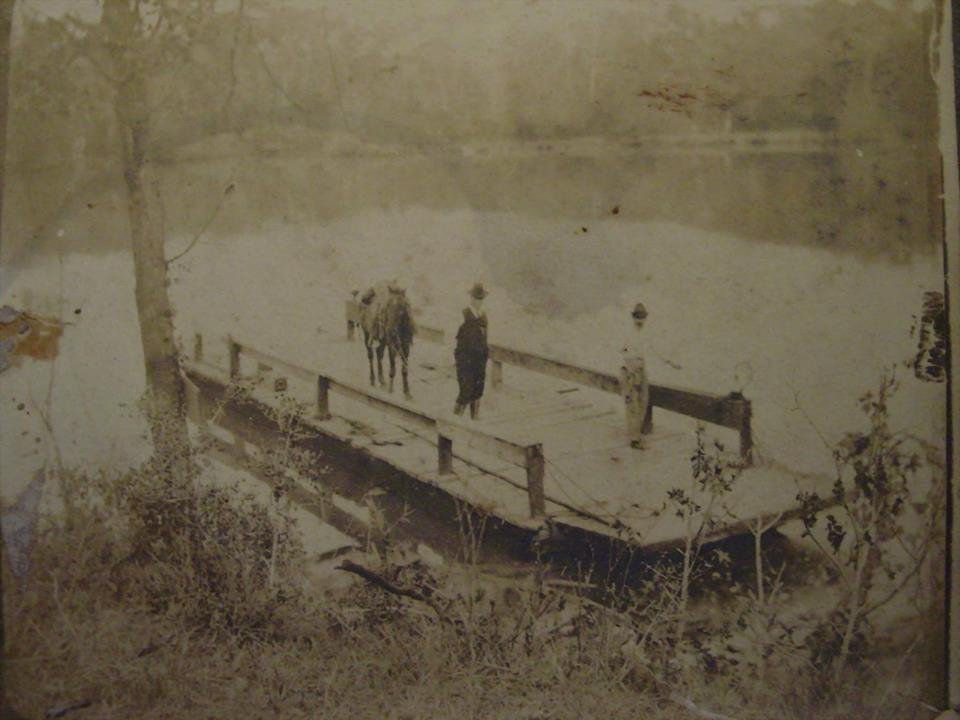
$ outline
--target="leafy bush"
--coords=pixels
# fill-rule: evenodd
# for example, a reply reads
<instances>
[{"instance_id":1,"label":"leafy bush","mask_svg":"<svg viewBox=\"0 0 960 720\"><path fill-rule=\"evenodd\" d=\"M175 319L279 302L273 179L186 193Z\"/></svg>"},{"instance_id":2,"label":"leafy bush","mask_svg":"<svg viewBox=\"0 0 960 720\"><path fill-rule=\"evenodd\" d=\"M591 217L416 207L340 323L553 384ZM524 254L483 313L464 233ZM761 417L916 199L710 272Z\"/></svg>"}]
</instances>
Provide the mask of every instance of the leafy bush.
<instances>
[{"instance_id":1,"label":"leafy bush","mask_svg":"<svg viewBox=\"0 0 960 720\"><path fill-rule=\"evenodd\" d=\"M580 718L710 716L808 718L909 716L916 703L890 693L887 677L849 673L877 647L868 619L908 588L938 546L942 479L937 451L890 429L887 414L895 382L885 377L878 392L862 399L868 427L839 443L833 508L815 496L804 496L806 533L833 573L832 602L822 610L800 607L787 593L805 580L790 577L787 564L771 569L763 545L770 523L758 522L754 534L755 577L742 584L728 550L705 541L740 473L739 461L698 433L688 486L672 489L663 504L686 524L687 540L680 552L650 563L641 582L600 593L588 581L550 581L544 568L525 579L491 579L477 562L486 519L461 508L462 564L425 564L395 545L381 557L371 552L361 559L374 582L359 581L339 597L303 593L304 553L286 510L290 476L306 458L294 449L299 409L281 405L290 426L257 462L276 490L269 509L235 488L206 484L191 457L183 474L151 462L118 478L64 477L71 494L71 522L47 517L35 544L32 571L22 583L5 574L7 686L33 715L92 697L102 717L464 717ZM915 499L920 481L927 483L922 501Z\"/></svg>"},{"instance_id":2,"label":"leafy bush","mask_svg":"<svg viewBox=\"0 0 960 720\"><path fill-rule=\"evenodd\" d=\"M894 373L884 375L876 392L867 392L859 402L869 425L864 431L848 433L834 449L836 475L830 504L837 509L826 511L827 501L812 492L797 495L803 506L804 535L813 543L841 586L839 603L812 635L814 661L828 673L835 672L860 655L868 640L870 616L889 603L919 578L941 541L944 497L943 466L939 451L907 433L894 431L890 426L889 401L899 387ZM826 521L822 539L817 535L821 520Z\"/></svg>"},{"instance_id":3,"label":"leafy bush","mask_svg":"<svg viewBox=\"0 0 960 720\"><path fill-rule=\"evenodd\" d=\"M296 579L302 553L297 532L288 517L274 514L234 487L217 487L198 482L190 485L165 482L146 468L127 474L107 494L124 526L124 540L130 551L116 570L125 596L142 600L157 612L177 612L189 625L257 637L269 631L274 621L275 609L300 592Z\"/></svg>"}]
</instances>

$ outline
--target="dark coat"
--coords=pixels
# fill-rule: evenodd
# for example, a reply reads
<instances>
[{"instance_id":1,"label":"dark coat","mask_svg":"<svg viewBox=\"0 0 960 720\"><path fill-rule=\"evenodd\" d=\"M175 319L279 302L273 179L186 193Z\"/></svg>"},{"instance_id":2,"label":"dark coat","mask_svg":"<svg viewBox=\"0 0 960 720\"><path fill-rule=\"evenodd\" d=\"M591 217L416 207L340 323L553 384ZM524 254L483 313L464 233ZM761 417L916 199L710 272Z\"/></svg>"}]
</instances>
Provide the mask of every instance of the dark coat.
<instances>
[{"instance_id":1,"label":"dark coat","mask_svg":"<svg viewBox=\"0 0 960 720\"><path fill-rule=\"evenodd\" d=\"M477 317L469 308L464 310L464 320L458 331L455 355L459 388L458 403L464 405L479 400L484 393L486 365L488 358L487 327L487 318L484 313Z\"/></svg>"},{"instance_id":2,"label":"dark coat","mask_svg":"<svg viewBox=\"0 0 960 720\"><path fill-rule=\"evenodd\" d=\"M455 356L459 357L469 355L481 355L485 357L488 355L488 348L487 335L488 327L487 316L483 312L478 318L469 307L463 310L464 319L457 333L457 342Z\"/></svg>"}]
</instances>

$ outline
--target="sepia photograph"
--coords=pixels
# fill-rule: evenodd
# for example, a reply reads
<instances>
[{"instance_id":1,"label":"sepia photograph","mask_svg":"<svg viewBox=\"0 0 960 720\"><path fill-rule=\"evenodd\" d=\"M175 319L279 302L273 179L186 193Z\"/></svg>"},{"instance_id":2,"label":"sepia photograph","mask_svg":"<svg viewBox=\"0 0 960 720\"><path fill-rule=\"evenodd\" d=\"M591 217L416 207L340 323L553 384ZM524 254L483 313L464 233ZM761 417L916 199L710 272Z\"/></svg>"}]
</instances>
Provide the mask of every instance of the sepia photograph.
<instances>
[{"instance_id":1,"label":"sepia photograph","mask_svg":"<svg viewBox=\"0 0 960 720\"><path fill-rule=\"evenodd\" d=\"M2 531L2 719L237 718L600 720L960 720L960 581L957 477L960 237L955 70L958 9L945 0L0 0L0 527Z\"/></svg>"}]
</instances>

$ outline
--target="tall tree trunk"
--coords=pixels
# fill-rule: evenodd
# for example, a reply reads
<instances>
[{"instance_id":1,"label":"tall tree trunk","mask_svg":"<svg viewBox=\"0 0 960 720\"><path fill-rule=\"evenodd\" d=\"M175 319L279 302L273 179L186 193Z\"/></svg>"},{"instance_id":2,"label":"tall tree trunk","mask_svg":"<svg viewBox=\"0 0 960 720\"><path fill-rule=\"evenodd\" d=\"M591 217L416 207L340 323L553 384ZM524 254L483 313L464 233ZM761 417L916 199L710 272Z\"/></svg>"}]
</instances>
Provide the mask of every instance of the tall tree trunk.
<instances>
[{"instance_id":1,"label":"tall tree trunk","mask_svg":"<svg viewBox=\"0 0 960 720\"><path fill-rule=\"evenodd\" d=\"M136 51L139 22L135 9L125 2L106 2L104 6L104 18L113 39L114 68L122 74L115 87L114 110L121 141L122 167L127 195L135 278L135 294L148 389L151 401L149 417L155 460L169 472L183 474L189 467L184 385L174 339L173 312L168 293L168 274L164 251L164 238L159 216L159 196L152 203L148 191L149 159L147 153L150 118L143 63L130 58Z\"/></svg>"},{"instance_id":2,"label":"tall tree trunk","mask_svg":"<svg viewBox=\"0 0 960 720\"><path fill-rule=\"evenodd\" d=\"M6 139L8 115L10 62L12 39L12 17L15 0L0 0L0 237L2 235L3 199L5 183Z\"/></svg>"},{"instance_id":3,"label":"tall tree trunk","mask_svg":"<svg viewBox=\"0 0 960 720\"><path fill-rule=\"evenodd\" d=\"M2 234L3 199L5 183L6 138L9 95L8 90L12 37L12 13L15 0L0 0L0 238ZM6 614L3 599L4 593L0 590L0 648L6 647L6 631L5 622ZM0 701L0 716L14 718L19 717L7 703L6 692ZM9 557L4 554L3 563L8 566Z\"/></svg>"}]
</instances>

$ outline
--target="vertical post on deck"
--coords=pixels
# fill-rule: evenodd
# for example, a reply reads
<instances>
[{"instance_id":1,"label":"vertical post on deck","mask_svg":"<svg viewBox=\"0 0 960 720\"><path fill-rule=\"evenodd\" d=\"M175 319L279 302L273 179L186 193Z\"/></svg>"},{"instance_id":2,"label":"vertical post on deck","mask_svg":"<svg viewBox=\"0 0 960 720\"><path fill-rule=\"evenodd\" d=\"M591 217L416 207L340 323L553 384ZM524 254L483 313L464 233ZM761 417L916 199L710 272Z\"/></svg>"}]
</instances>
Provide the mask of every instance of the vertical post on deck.
<instances>
[{"instance_id":1,"label":"vertical post on deck","mask_svg":"<svg viewBox=\"0 0 960 720\"><path fill-rule=\"evenodd\" d=\"M525 447L527 486L531 517L537 518L545 516L545 500L544 481L545 461L542 444L538 444Z\"/></svg>"},{"instance_id":2,"label":"vertical post on deck","mask_svg":"<svg viewBox=\"0 0 960 720\"><path fill-rule=\"evenodd\" d=\"M651 434L653 431L653 404L651 398L648 397L648 403L646 408L642 431L643 434Z\"/></svg>"},{"instance_id":3,"label":"vertical post on deck","mask_svg":"<svg viewBox=\"0 0 960 720\"><path fill-rule=\"evenodd\" d=\"M438 473L441 475L447 475L453 473L453 446L452 439L439 434L438 439Z\"/></svg>"},{"instance_id":4,"label":"vertical post on deck","mask_svg":"<svg viewBox=\"0 0 960 720\"><path fill-rule=\"evenodd\" d=\"M491 377L493 388L498 389L502 386L503 378L503 365L501 361L493 360L491 370Z\"/></svg>"},{"instance_id":5,"label":"vertical post on deck","mask_svg":"<svg viewBox=\"0 0 960 720\"><path fill-rule=\"evenodd\" d=\"M753 447L752 434L752 410L750 400L745 399L740 401L741 410L740 417L740 454L745 464L751 465L753 460L752 447Z\"/></svg>"},{"instance_id":6,"label":"vertical post on deck","mask_svg":"<svg viewBox=\"0 0 960 720\"><path fill-rule=\"evenodd\" d=\"M201 362L203 359L203 339L201 333L196 333L194 340L194 360L197 362Z\"/></svg>"},{"instance_id":7,"label":"vertical post on deck","mask_svg":"<svg viewBox=\"0 0 960 720\"><path fill-rule=\"evenodd\" d=\"M231 336L228 336L229 354L229 375L231 379L237 379L240 374L240 356L241 348L240 344L234 341Z\"/></svg>"},{"instance_id":8,"label":"vertical post on deck","mask_svg":"<svg viewBox=\"0 0 960 720\"><path fill-rule=\"evenodd\" d=\"M329 395L330 379L319 374L317 381L317 419L322 420L329 420L331 417L329 406Z\"/></svg>"},{"instance_id":9,"label":"vertical post on deck","mask_svg":"<svg viewBox=\"0 0 960 720\"><path fill-rule=\"evenodd\" d=\"M625 402L626 423L629 442L642 441L641 435L647 433L647 422L649 417L652 424L652 398L648 396L648 406L643 417L641 417L635 402ZM633 392L635 393L642 392L641 385L634 385ZM621 389L623 381L625 380L621 379Z\"/></svg>"}]
</instances>

